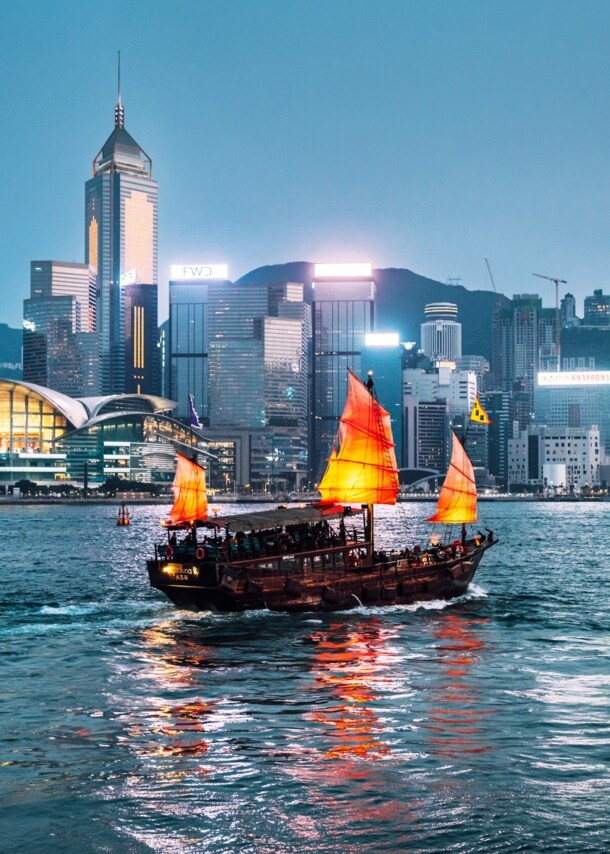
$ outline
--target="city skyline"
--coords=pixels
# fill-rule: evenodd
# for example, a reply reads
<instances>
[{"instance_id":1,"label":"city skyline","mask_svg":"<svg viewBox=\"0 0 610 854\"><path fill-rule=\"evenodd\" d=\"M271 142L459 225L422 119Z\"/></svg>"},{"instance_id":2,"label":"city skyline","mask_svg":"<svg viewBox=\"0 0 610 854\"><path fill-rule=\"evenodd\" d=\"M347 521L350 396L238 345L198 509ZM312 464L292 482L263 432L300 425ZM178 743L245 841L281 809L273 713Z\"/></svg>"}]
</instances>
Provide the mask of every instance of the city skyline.
<instances>
[{"instance_id":1,"label":"city skyline","mask_svg":"<svg viewBox=\"0 0 610 854\"><path fill-rule=\"evenodd\" d=\"M171 263L227 263L233 280L257 266L291 260L371 260L375 267L404 267L439 281L459 277L468 288L491 289L484 258L489 258L500 293L538 292L547 307L555 301L552 286L532 278L534 272L564 277L582 315L582 298L597 288L606 288L609 172L605 141L610 134L610 119L599 105L609 71L603 36L610 9L596 1L578 9L570 2L486 6L479 2L421 4L386 1L380 8L369 2L298 3L179 3L171 9L135 0L126 8L111 1L104 16L90 14L99 5L65 2L52 12L39 2L3 10L7 45L2 59L11 129L0 143L5 162L12 165L3 178L4 196L12 200L0 217L0 249L4 322L20 326L22 301L27 295L29 262L36 257L82 261L82 184L90 175L92 159L107 131L116 99L116 50L123 50L123 96L130 130L155 156L155 177L163 188L159 214L160 319L165 318Z\"/></svg>"}]
</instances>

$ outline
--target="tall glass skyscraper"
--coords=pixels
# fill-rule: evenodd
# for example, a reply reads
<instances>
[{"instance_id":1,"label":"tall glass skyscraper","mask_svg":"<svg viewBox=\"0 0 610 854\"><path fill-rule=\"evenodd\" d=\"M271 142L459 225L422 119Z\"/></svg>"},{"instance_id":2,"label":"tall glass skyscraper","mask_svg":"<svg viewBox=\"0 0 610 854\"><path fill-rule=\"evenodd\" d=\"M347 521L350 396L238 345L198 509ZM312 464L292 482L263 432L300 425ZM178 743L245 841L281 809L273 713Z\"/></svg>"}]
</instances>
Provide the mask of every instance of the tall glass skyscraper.
<instances>
[{"instance_id":1,"label":"tall glass skyscraper","mask_svg":"<svg viewBox=\"0 0 610 854\"><path fill-rule=\"evenodd\" d=\"M307 351L309 328L309 307L303 300L303 284L286 283L279 285L232 285L228 283L209 283L209 357L210 425L214 428L244 428L252 434L251 477L253 488L274 492L299 488L307 472ZM253 447L258 433L261 441L257 449Z\"/></svg>"},{"instance_id":2,"label":"tall glass skyscraper","mask_svg":"<svg viewBox=\"0 0 610 854\"><path fill-rule=\"evenodd\" d=\"M226 265L173 265L169 285L169 326L168 341L169 383L168 396L177 403L176 417L187 420L189 416L189 395L193 396L195 408L202 424L209 424L209 369L208 365L209 319L208 292L212 283L229 285Z\"/></svg>"},{"instance_id":3,"label":"tall glass skyscraper","mask_svg":"<svg viewBox=\"0 0 610 854\"><path fill-rule=\"evenodd\" d=\"M313 347L312 378L312 406L310 430L310 474L314 482L319 481L334 441L347 393L347 368L362 378L361 354L367 333L374 332L376 285L372 277L370 264L316 264L312 294L312 325Z\"/></svg>"},{"instance_id":4,"label":"tall glass skyscraper","mask_svg":"<svg viewBox=\"0 0 610 854\"><path fill-rule=\"evenodd\" d=\"M126 389L128 368L126 363L124 303L122 285L157 285L157 223L158 187L152 176L152 160L124 128L124 110L120 95L115 111L115 128L93 162L93 177L85 184L85 261L96 273L96 330L99 344L100 394L121 393ZM154 316L146 326L156 331L158 319ZM151 306L157 300L149 300Z\"/></svg>"},{"instance_id":5,"label":"tall glass skyscraper","mask_svg":"<svg viewBox=\"0 0 610 854\"><path fill-rule=\"evenodd\" d=\"M31 261L30 298L24 301L23 371L25 380L69 395L80 396L95 393L98 379L97 360L94 356L95 337L93 331L95 324L95 281L87 265L72 262L50 261Z\"/></svg>"}]
</instances>

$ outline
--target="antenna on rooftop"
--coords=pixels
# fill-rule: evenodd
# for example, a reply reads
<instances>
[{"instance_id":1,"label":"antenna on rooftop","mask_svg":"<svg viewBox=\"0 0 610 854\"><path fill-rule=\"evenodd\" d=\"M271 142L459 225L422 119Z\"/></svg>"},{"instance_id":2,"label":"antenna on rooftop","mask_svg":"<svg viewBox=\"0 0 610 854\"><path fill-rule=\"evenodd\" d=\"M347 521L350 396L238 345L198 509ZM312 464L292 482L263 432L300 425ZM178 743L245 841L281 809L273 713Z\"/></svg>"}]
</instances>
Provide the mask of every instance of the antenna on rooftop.
<instances>
[{"instance_id":1,"label":"antenna on rooftop","mask_svg":"<svg viewBox=\"0 0 610 854\"><path fill-rule=\"evenodd\" d=\"M121 72L120 49L118 52L118 100L115 109L115 128L124 128L124 108L122 104L121 91Z\"/></svg>"}]
</instances>

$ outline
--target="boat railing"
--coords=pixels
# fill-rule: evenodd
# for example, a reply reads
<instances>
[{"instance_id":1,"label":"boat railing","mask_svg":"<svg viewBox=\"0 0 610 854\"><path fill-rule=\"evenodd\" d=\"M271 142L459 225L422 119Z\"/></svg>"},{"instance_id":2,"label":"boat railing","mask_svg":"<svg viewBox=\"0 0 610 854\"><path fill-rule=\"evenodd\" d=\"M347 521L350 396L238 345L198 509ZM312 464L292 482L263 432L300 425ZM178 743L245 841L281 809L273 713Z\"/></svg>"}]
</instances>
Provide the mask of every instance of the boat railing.
<instances>
[{"instance_id":1,"label":"boat railing","mask_svg":"<svg viewBox=\"0 0 610 854\"><path fill-rule=\"evenodd\" d=\"M327 546L301 552L282 552L235 560L224 556L220 557L220 564L239 571L243 569L252 574L279 575L298 575L303 576L334 572L343 573L346 568L358 566L362 562L367 562L371 544L363 541L359 541L333 546Z\"/></svg>"}]
</instances>

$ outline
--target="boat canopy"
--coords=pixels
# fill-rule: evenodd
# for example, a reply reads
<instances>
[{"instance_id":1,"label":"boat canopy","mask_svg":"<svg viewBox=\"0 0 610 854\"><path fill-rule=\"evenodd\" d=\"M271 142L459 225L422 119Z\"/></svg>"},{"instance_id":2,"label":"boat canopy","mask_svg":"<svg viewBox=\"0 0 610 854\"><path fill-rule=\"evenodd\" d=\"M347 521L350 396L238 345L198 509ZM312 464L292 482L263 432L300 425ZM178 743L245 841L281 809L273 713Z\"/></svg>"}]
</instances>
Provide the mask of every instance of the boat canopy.
<instances>
[{"instance_id":1,"label":"boat canopy","mask_svg":"<svg viewBox=\"0 0 610 854\"><path fill-rule=\"evenodd\" d=\"M168 526L178 526L206 521L208 505L206 490L205 471L202 466L180 453L177 453L177 466L173 486L175 498L170 512Z\"/></svg>"},{"instance_id":2,"label":"boat canopy","mask_svg":"<svg viewBox=\"0 0 610 854\"><path fill-rule=\"evenodd\" d=\"M399 487L399 479L390 416L373 395L367 386L360 381L353 372L348 370L348 395L340 421L337 439L337 448L332 451L326 471L318 487L322 496L321 503L326 504L340 503L349 504L396 504Z\"/></svg>"},{"instance_id":3,"label":"boat canopy","mask_svg":"<svg viewBox=\"0 0 610 854\"><path fill-rule=\"evenodd\" d=\"M436 513L425 521L452 524L463 524L477 521L477 494L473 466L462 443L453 431L452 434L452 457L438 500Z\"/></svg>"},{"instance_id":4,"label":"boat canopy","mask_svg":"<svg viewBox=\"0 0 610 854\"><path fill-rule=\"evenodd\" d=\"M304 507L279 507L275 509L261 510L209 517L204 524L209 527L220 527L232 530L258 530L276 528L288 525L311 524L331 519L346 518L364 513L361 507L352 508L341 505L325 505L317 504Z\"/></svg>"}]
</instances>

